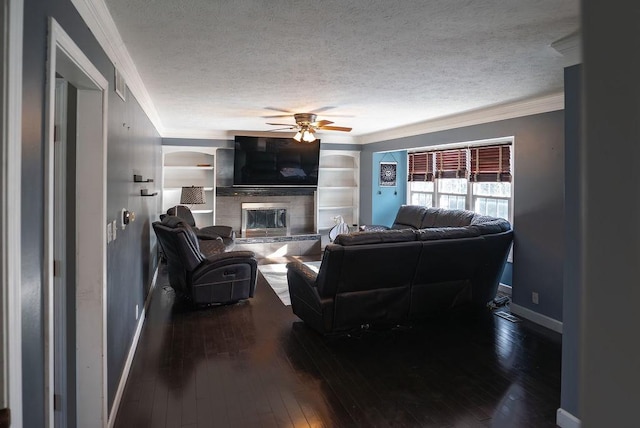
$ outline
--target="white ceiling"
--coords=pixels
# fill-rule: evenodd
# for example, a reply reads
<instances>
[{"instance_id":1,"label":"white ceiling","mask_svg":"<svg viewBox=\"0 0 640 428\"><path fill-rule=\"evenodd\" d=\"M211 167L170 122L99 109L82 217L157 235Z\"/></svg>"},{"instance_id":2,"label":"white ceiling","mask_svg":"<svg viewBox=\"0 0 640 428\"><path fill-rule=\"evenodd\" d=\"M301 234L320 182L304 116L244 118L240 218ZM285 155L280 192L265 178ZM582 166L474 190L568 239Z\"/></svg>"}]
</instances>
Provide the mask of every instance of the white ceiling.
<instances>
[{"instance_id":1,"label":"white ceiling","mask_svg":"<svg viewBox=\"0 0 640 428\"><path fill-rule=\"evenodd\" d=\"M549 44L576 30L579 25L579 0L397 0L217 0L104 0L159 115L163 136L199 136L216 138L230 130L261 131L272 129L266 122L293 123L293 118L270 119L263 117L280 114L272 108L302 113L327 108L317 117L334 121L336 125L353 127L352 136L359 136L489 106L551 94L563 90L563 58Z\"/></svg>"}]
</instances>

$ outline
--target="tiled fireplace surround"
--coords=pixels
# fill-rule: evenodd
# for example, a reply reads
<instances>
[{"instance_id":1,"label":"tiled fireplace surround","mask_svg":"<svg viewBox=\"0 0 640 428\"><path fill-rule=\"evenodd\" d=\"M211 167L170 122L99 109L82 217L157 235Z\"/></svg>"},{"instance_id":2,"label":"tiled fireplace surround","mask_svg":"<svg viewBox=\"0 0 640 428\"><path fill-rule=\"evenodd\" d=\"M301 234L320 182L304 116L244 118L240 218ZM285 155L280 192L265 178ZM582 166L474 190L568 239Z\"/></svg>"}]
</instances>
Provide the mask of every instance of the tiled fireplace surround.
<instances>
[{"instance_id":1,"label":"tiled fireplace surround","mask_svg":"<svg viewBox=\"0 0 640 428\"><path fill-rule=\"evenodd\" d=\"M313 190L307 189L301 189L296 191L272 189L258 191L224 188L218 190L216 198L216 224L232 226L238 237L235 249L241 250L248 249L255 252L259 257L308 255L320 253L320 238L315 234L314 225L314 199ZM290 236L282 237L256 238L247 238L241 237L241 217L242 203L261 203L285 203L289 212L290 226Z\"/></svg>"}]
</instances>

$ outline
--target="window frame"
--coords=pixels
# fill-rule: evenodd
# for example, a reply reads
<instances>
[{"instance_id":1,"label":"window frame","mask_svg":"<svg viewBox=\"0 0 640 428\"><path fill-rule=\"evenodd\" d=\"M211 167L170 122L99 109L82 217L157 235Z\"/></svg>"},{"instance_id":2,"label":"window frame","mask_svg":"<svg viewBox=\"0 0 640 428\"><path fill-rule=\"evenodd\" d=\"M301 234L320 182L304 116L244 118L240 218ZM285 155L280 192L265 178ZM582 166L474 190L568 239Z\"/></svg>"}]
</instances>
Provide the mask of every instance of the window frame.
<instances>
[{"instance_id":1,"label":"window frame","mask_svg":"<svg viewBox=\"0 0 640 428\"><path fill-rule=\"evenodd\" d=\"M512 136L495 138L458 143L450 143L410 149L408 153L424 151L434 151L464 149L468 150L467 159L468 164L471 160L471 149L478 147L508 144L510 147L511 185L510 197L476 195L473 191L475 181L470 180L470 169L467 164L467 174L465 178L467 182L467 192L465 202L465 210L475 211L475 202L478 197L485 197L493 199L508 200L508 208L509 212L508 219L513 229L514 223L514 210L515 184L515 138ZM407 190L406 201L412 202L412 193L424 193L432 195L432 207L438 207L440 194L451 194L444 192L439 192L438 187L438 180L448 179L446 178L440 178L434 173L433 184L434 192L416 191L411 190L411 181L407 181ZM508 262L513 263L512 255L513 251L509 251ZM436 164L433 160L434 170L436 169Z\"/></svg>"}]
</instances>

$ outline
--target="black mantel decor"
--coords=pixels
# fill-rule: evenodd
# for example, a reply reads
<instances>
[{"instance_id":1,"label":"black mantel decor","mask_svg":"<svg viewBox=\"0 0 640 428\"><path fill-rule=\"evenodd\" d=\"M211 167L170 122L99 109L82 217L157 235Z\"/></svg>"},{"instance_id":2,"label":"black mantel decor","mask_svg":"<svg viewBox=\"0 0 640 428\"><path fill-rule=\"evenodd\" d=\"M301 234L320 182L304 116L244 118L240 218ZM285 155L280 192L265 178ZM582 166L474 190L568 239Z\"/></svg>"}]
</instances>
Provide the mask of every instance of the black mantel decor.
<instances>
[{"instance_id":1,"label":"black mantel decor","mask_svg":"<svg viewBox=\"0 0 640 428\"><path fill-rule=\"evenodd\" d=\"M313 196L316 189L315 187L216 187L216 196Z\"/></svg>"}]
</instances>

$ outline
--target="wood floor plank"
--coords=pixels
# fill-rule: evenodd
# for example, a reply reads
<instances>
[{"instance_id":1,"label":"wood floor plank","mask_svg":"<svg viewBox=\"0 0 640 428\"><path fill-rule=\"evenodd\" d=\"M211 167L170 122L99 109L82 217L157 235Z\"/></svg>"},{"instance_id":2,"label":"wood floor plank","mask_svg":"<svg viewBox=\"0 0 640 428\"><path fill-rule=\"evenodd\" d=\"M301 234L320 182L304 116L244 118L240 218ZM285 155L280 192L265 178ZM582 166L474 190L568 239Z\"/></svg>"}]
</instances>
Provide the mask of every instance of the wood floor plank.
<instances>
[{"instance_id":1,"label":"wood floor plank","mask_svg":"<svg viewBox=\"0 0 640 428\"><path fill-rule=\"evenodd\" d=\"M486 312L472 317L457 314L393 329L356 331L347 335L321 336L306 326L283 305L260 274L255 298L238 304L195 309L176 299L168 284L166 272L160 273L116 420L116 427L297 427L550 427L555 426L555 410L560 406L560 336L524 322L514 324Z\"/></svg>"}]
</instances>

